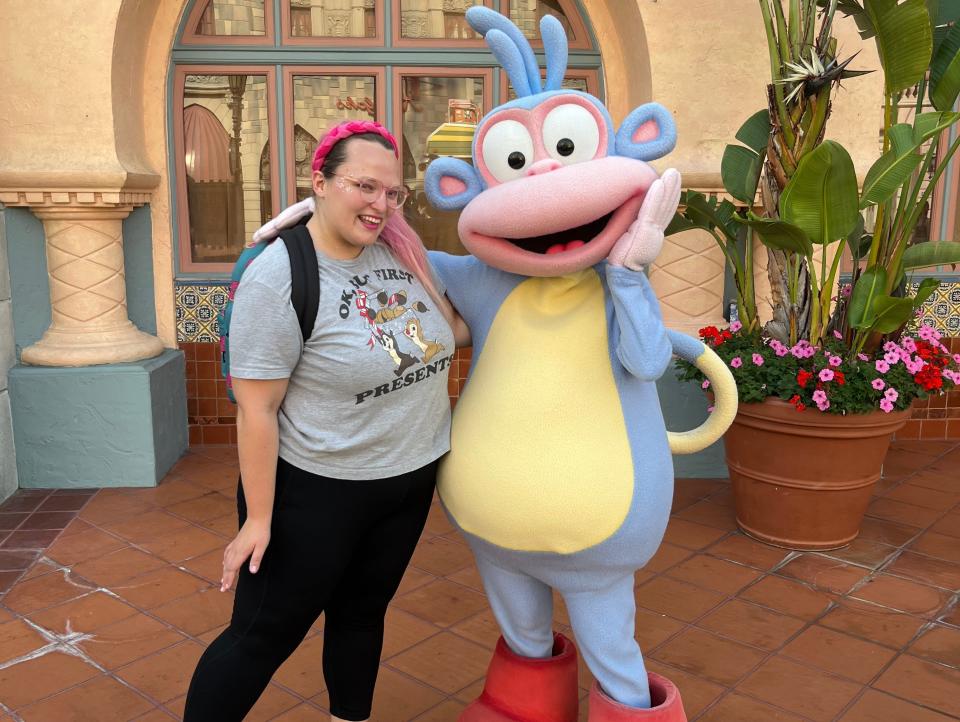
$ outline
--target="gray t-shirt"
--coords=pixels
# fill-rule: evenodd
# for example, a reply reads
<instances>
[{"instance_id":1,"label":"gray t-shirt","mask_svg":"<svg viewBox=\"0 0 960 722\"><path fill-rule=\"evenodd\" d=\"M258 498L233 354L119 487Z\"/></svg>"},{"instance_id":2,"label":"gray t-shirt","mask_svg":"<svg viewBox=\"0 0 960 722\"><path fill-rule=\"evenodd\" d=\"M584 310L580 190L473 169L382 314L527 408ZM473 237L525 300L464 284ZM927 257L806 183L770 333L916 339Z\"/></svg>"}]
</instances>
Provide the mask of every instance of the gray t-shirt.
<instances>
[{"instance_id":1,"label":"gray t-shirt","mask_svg":"<svg viewBox=\"0 0 960 722\"><path fill-rule=\"evenodd\" d=\"M245 379L291 379L279 413L279 454L284 460L308 472L340 479L369 479L390 477L420 468L449 450L450 410L447 379L455 348L453 334L441 312L414 275L404 268L381 242L365 248L355 260L332 260L319 251L320 301L315 328L304 349L298 320L290 299L291 269L286 246L278 240L265 249L244 273L235 295L230 325L230 370L233 377Z\"/></svg>"}]
</instances>

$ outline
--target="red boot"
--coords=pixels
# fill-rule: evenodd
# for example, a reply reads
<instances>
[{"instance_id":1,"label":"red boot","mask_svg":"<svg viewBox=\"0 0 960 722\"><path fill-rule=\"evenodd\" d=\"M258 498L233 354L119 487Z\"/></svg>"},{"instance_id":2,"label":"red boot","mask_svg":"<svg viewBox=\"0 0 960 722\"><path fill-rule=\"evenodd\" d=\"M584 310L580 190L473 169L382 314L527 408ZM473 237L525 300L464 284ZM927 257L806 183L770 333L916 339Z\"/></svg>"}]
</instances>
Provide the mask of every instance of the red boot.
<instances>
[{"instance_id":1,"label":"red boot","mask_svg":"<svg viewBox=\"0 0 960 722\"><path fill-rule=\"evenodd\" d=\"M595 680L592 686L589 698L589 722L687 722L680 694L676 686L667 679L654 673L648 673L652 707L648 709L641 709L627 706L610 699L600 688Z\"/></svg>"},{"instance_id":2,"label":"red boot","mask_svg":"<svg viewBox=\"0 0 960 722\"><path fill-rule=\"evenodd\" d=\"M554 634L553 656L548 659L535 659L518 656L511 651L502 636L499 640L489 666L483 692L459 717L459 722L576 722L578 715L578 673L576 649L572 641L560 634Z\"/></svg>"}]
</instances>

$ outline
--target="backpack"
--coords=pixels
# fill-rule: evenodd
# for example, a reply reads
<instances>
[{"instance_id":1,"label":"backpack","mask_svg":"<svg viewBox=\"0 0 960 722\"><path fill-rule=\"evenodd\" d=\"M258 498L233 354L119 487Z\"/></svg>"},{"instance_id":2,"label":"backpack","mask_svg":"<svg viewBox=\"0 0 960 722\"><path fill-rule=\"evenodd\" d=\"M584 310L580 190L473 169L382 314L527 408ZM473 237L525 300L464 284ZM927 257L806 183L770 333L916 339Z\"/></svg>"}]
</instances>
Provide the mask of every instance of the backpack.
<instances>
[{"instance_id":1,"label":"backpack","mask_svg":"<svg viewBox=\"0 0 960 722\"><path fill-rule=\"evenodd\" d=\"M318 260L312 239L306 227L306 218L299 224L283 231L278 238L286 245L291 267L291 301L298 319L304 344L311 336L317 315L320 295ZM245 249L237 260L232 273L227 302L218 315L218 322L220 334L221 371L226 380L228 399L236 404L229 367L229 328L235 294L245 269L277 238L263 241Z\"/></svg>"}]
</instances>

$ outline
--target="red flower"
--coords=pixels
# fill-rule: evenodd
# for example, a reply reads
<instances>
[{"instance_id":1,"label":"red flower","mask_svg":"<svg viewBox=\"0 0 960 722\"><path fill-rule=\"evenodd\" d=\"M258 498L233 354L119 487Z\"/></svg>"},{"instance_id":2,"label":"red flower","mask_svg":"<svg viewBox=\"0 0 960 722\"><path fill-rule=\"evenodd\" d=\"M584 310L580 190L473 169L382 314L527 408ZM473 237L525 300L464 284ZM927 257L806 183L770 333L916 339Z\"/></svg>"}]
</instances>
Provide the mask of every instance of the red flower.
<instances>
[{"instance_id":1,"label":"red flower","mask_svg":"<svg viewBox=\"0 0 960 722\"><path fill-rule=\"evenodd\" d=\"M813 373L803 369L799 369L796 379L798 384L801 388L806 388L807 384L814 375Z\"/></svg>"},{"instance_id":2,"label":"red flower","mask_svg":"<svg viewBox=\"0 0 960 722\"><path fill-rule=\"evenodd\" d=\"M805 406L800 399L800 396L795 394L789 401L790 403L794 404L797 411L803 411L805 408Z\"/></svg>"},{"instance_id":3,"label":"red flower","mask_svg":"<svg viewBox=\"0 0 960 722\"><path fill-rule=\"evenodd\" d=\"M720 333L718 328L714 326L706 326L708 327L701 328L698 333L701 339L708 340L718 337Z\"/></svg>"},{"instance_id":4,"label":"red flower","mask_svg":"<svg viewBox=\"0 0 960 722\"><path fill-rule=\"evenodd\" d=\"M914 377L915 381L922 386L925 390L929 391L942 388L943 384L942 374L939 368L933 365L927 364Z\"/></svg>"},{"instance_id":5,"label":"red flower","mask_svg":"<svg viewBox=\"0 0 960 722\"><path fill-rule=\"evenodd\" d=\"M803 411L805 409L805 405L802 403L797 403L796 405L796 409L799 413L799 411Z\"/></svg>"},{"instance_id":6,"label":"red flower","mask_svg":"<svg viewBox=\"0 0 960 722\"><path fill-rule=\"evenodd\" d=\"M845 384L845 375L840 371L834 371L834 381L841 386Z\"/></svg>"}]
</instances>

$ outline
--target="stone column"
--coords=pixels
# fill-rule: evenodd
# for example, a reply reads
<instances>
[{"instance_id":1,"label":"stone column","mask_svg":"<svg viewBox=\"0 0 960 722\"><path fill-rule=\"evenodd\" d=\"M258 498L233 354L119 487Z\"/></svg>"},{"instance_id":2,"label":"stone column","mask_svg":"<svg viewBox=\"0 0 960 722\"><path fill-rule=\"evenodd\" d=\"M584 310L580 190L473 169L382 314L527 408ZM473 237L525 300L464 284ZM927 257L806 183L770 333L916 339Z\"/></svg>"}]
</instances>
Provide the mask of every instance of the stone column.
<instances>
[{"instance_id":1,"label":"stone column","mask_svg":"<svg viewBox=\"0 0 960 722\"><path fill-rule=\"evenodd\" d=\"M123 251L122 222L133 209L147 201L147 193L26 193L20 192L14 200L6 194L0 199L8 205L28 206L44 224L52 313L51 325L38 342L22 350L21 361L26 364L45 366L87 366L135 361L155 357L163 352L163 344L159 339L136 328L127 315Z\"/></svg>"}]
</instances>

